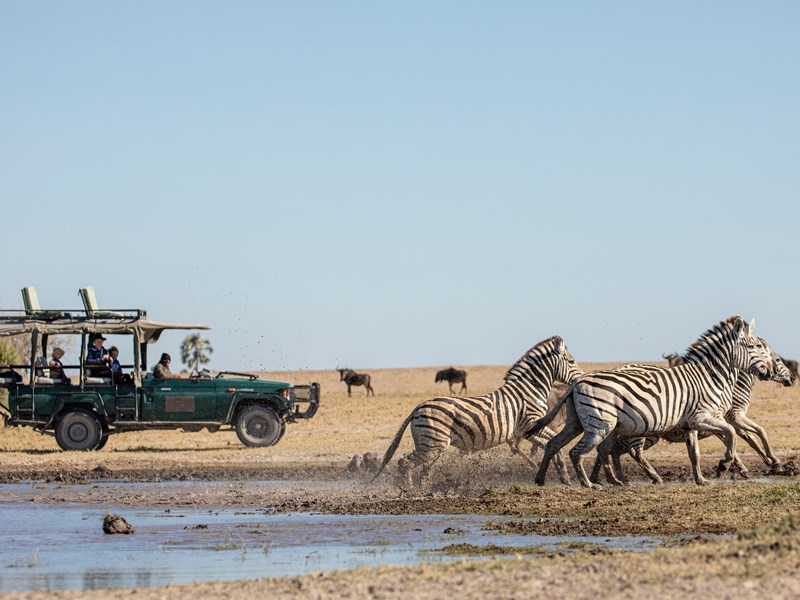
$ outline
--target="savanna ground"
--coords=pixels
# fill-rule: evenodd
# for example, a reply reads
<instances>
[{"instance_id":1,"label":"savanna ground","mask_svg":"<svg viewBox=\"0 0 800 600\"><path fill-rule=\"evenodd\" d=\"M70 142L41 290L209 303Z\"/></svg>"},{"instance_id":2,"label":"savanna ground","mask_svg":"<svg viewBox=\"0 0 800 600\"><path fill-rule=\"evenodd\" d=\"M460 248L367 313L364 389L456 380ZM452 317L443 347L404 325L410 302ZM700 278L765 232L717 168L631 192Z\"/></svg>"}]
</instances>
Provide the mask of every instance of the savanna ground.
<instances>
[{"instance_id":1,"label":"savanna ground","mask_svg":"<svg viewBox=\"0 0 800 600\"><path fill-rule=\"evenodd\" d=\"M418 598L463 597L591 598L600 595L627 598L652 593L662 596L693 595L712 597L796 597L800 592L800 516L800 484L796 477L765 477L767 469L743 442L738 445L753 480L715 479L709 487L694 486L684 446L661 443L647 453L667 483L661 487L648 484L629 459L624 461L634 485L593 491L559 485L551 469L549 485L534 487L532 469L505 447L467 457L451 452L433 468L431 482L414 491L398 489L391 476L397 459L412 448L408 432L385 477L368 486L366 474L350 474L346 468L353 455L373 452L382 457L401 422L420 401L447 392L446 383L434 384L435 368L371 370L376 396L367 398L359 387L349 399L335 371L265 373L264 377L301 383L318 380L322 385L322 406L313 420L288 425L285 437L274 448L243 448L233 432L206 433L152 432L115 435L101 452L65 453L58 450L53 438L24 429L0 429L0 482L34 480L78 483L101 479L144 481L176 479L228 480L233 484L190 493L120 487L112 492L91 486L49 487L36 493L36 502L80 501L148 506L251 506L283 511L308 511L358 514L437 513L468 513L518 515L511 526L522 532L550 535L686 535L698 537L648 553L613 552L588 549L566 555L555 553L513 560L488 559L477 563L438 564L404 568L361 569L321 575L119 591L2 593L3 598L191 598L240 598L259 596L407 598L410 588ZM772 383L760 383L755 387L750 415L767 429L772 445L782 462L800 462L800 436L797 425L800 385L787 389ZM470 394L480 394L498 387L506 367L468 367ZM722 453L722 445L715 440L703 440L701 459L707 478ZM285 480L285 486L260 486L258 481ZM585 370L612 367L616 364L582 364Z\"/></svg>"}]
</instances>

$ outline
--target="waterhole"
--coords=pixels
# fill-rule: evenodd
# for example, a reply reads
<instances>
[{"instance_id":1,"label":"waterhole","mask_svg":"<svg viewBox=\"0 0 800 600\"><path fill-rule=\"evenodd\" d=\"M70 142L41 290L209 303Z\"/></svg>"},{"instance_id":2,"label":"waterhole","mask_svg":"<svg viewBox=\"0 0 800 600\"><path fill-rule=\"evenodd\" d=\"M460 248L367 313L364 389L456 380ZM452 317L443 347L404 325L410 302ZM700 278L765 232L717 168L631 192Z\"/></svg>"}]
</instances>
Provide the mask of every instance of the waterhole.
<instances>
[{"instance_id":1,"label":"waterhole","mask_svg":"<svg viewBox=\"0 0 800 600\"><path fill-rule=\"evenodd\" d=\"M109 504L31 502L31 486L0 486L0 591L13 591L151 587L198 582L296 575L364 566L408 565L429 562L485 558L487 554L475 553L475 547L487 546L520 548L531 551L568 551L588 546L630 550L645 550L661 544L660 538L640 536L615 537L553 536L502 534L486 529L487 523L513 519L508 517L464 515L330 515L310 513L277 514L267 510L113 506ZM122 516L136 529L133 535L105 535L102 530L103 517L108 511Z\"/></svg>"}]
</instances>

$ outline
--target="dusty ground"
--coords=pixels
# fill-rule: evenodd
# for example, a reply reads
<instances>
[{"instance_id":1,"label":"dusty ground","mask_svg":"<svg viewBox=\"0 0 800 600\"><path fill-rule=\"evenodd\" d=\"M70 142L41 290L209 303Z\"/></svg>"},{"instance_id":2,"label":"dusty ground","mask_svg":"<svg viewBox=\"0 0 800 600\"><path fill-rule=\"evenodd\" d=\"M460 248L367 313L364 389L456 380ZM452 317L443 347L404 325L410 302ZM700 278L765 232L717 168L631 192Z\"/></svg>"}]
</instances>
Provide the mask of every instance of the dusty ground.
<instances>
[{"instance_id":1,"label":"dusty ground","mask_svg":"<svg viewBox=\"0 0 800 600\"><path fill-rule=\"evenodd\" d=\"M114 436L102 452L62 453L52 438L24 429L0 429L0 483L28 480L87 484L76 487L42 486L31 495L36 502L80 501L153 506L252 506L284 511L367 513L471 513L519 515L513 525L518 531L545 534L585 533L594 535L651 534L728 534L762 528L755 538L698 543L644 554L579 552L575 555L401 569L359 570L344 573L286 579L209 584L153 590L0 595L4 597L142 597L249 597L260 594L306 597L401 597L413 585L418 598L450 596L455 588L465 597L590 597L598 594L631 597L649 593L724 596L735 589L737 597L797 596L800 538L792 521L777 529L762 529L800 511L800 486L796 477L764 478L766 469L753 452L740 443L744 459L756 481L717 480L704 489L691 484L685 447L663 443L647 454L668 484L650 486L630 463L627 473L639 480L631 486L593 491L560 486L555 479L545 488L533 488L531 468L504 448L466 457L452 453L433 469L431 483L415 491L401 491L388 476L369 486L364 475L347 473L346 466L354 453L375 452L382 455L403 419L421 400L447 392L446 384L433 384L436 368L371 371L377 397L366 399L360 387L348 399L336 372L277 373L266 376L297 382L321 381L323 404L315 419L290 425L283 440L275 448L245 449L232 432L209 433L149 432ZM796 428L800 387L786 388L764 382L756 386L751 415L766 428L780 460L800 462L800 437ZM190 494L120 487L112 491L93 485L99 480L147 481L188 478L229 482L225 485L194 485ZM504 367L468 367L470 393L483 393L498 386ZM701 441L702 463L709 478L723 447L714 440ZM412 448L408 434L395 459ZM285 479L281 487L258 482ZM586 370L610 366L586 364ZM570 520L543 520L552 516Z\"/></svg>"}]
</instances>

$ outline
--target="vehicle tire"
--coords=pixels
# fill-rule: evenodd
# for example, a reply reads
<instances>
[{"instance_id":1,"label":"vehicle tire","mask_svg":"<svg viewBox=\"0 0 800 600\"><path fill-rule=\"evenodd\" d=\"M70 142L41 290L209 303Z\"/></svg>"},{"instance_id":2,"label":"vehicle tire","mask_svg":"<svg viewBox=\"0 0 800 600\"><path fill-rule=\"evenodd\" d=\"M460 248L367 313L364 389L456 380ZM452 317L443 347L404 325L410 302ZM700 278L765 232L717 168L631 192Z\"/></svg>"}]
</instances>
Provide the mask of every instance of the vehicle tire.
<instances>
[{"instance_id":1,"label":"vehicle tire","mask_svg":"<svg viewBox=\"0 0 800 600\"><path fill-rule=\"evenodd\" d=\"M252 447L261 447L274 445L280 440L285 430L285 424L273 409L262 405L252 405L244 408L238 415L235 428L238 437L244 445Z\"/></svg>"},{"instance_id":2,"label":"vehicle tire","mask_svg":"<svg viewBox=\"0 0 800 600\"><path fill-rule=\"evenodd\" d=\"M100 440L97 445L97 446L93 449L98 451L102 449L106 444L109 438L109 435L105 432L103 432L101 436Z\"/></svg>"},{"instance_id":3,"label":"vehicle tire","mask_svg":"<svg viewBox=\"0 0 800 600\"><path fill-rule=\"evenodd\" d=\"M64 413L59 419L55 429L55 437L60 448L64 450L93 450L99 445L102 435L101 423L94 412L80 408L73 408Z\"/></svg>"}]
</instances>

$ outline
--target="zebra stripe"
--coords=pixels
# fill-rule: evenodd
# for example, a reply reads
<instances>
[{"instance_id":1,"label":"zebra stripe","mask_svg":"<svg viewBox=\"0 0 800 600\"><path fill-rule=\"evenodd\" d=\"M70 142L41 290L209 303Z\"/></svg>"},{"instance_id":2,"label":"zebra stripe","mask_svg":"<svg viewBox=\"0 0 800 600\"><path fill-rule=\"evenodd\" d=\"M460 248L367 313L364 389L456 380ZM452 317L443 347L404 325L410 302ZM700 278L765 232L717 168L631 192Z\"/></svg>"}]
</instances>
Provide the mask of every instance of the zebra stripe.
<instances>
[{"instance_id":1,"label":"zebra stripe","mask_svg":"<svg viewBox=\"0 0 800 600\"><path fill-rule=\"evenodd\" d=\"M726 422L733 426L737 434L750 445L773 472L779 472L782 468L780 462L775 456L771 449L764 429L747 416L752 390L757 378L747 372L739 370L732 396L732 400L729 404L721 403L721 408ZM662 439L672 442L685 442L685 430L675 430L658 436L638 437L620 436L616 439L610 452L614 471L617 477L622 477L621 455L627 452L640 466L654 483L662 483L662 479L657 472L641 454ZM791 387L793 378L789 369L763 338L759 338L770 356L774 370L769 380ZM599 455L589 480L599 484L599 473L602 461ZM748 477L747 469L737 454L734 458L735 466L743 477ZM628 368L661 368L650 365L629 365ZM698 433L698 439L709 437L711 432ZM759 443L759 439L763 445L763 451Z\"/></svg>"},{"instance_id":2,"label":"zebra stripe","mask_svg":"<svg viewBox=\"0 0 800 600\"><path fill-rule=\"evenodd\" d=\"M537 344L522 356L507 372L502 386L489 394L476 397L439 397L424 402L417 406L402 424L386 453L375 478L380 474L391 459L399 445L406 427L410 426L415 449L397 462L407 484L411 482L411 471L418 466L428 466L441 455L448 446L453 446L464 452L482 451L507 442L517 453L519 443L535 421L543 416L547 409L547 398L554 380L570 383L582 374L561 337L554 336ZM553 436L553 431L542 430L538 439L532 442L542 444ZM561 467L562 480L569 481L563 461Z\"/></svg>"},{"instance_id":3,"label":"zebra stripe","mask_svg":"<svg viewBox=\"0 0 800 600\"><path fill-rule=\"evenodd\" d=\"M769 373L770 358L763 346L752 333L753 323L748 327L740 317L732 317L708 330L687 351L687 364L669 368L599 371L580 376L562 400L531 429L532 434L550 422L563 402L567 405L566 423L561 432L548 442L536 480L536 484L543 485L548 465L554 453L583 432L583 438L568 452L578 475L584 487L599 487L589 480L583 468L583 456L610 436L604 447L610 449L617 435L649 436L678 428L689 428L687 444L696 482L705 483L698 463L697 430L717 431L725 435L726 451L718 469L725 470L733 459L735 451L734 429L721 418L721 399L727 398L730 403L738 370L742 369L766 377Z\"/></svg>"}]
</instances>

